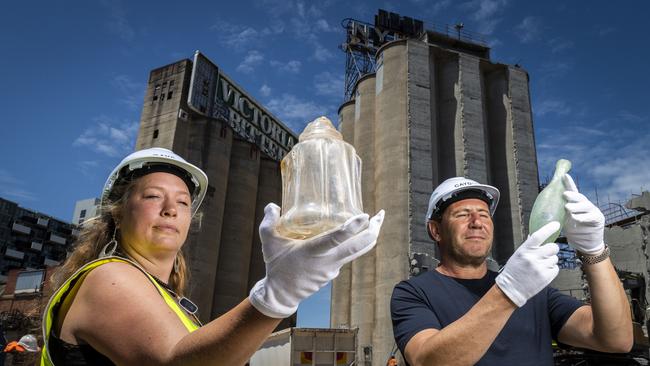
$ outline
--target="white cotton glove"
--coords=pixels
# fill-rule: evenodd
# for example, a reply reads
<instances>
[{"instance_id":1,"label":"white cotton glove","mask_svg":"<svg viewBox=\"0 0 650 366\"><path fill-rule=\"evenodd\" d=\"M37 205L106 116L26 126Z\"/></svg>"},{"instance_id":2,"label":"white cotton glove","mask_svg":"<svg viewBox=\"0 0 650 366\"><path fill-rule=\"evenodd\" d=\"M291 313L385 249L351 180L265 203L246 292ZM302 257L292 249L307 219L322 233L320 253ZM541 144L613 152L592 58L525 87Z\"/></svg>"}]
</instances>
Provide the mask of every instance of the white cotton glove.
<instances>
[{"instance_id":1,"label":"white cotton glove","mask_svg":"<svg viewBox=\"0 0 650 366\"><path fill-rule=\"evenodd\" d=\"M600 253L604 248L604 226L605 220L604 216L600 210L582 194L578 192L576 185L570 175L564 174L563 181L567 190L564 193L564 197L567 201L565 208L567 213L567 217L564 232L570 245L575 249L582 253L589 255L595 255Z\"/></svg>"},{"instance_id":2,"label":"white cotton glove","mask_svg":"<svg viewBox=\"0 0 650 366\"><path fill-rule=\"evenodd\" d=\"M555 243L541 244L561 227L558 221L554 221L547 224L529 236L513 254L509 259L496 278L496 283L508 298L519 307L523 306L528 300L542 290L557 276L559 269L557 265L558 259L559 246Z\"/></svg>"},{"instance_id":3,"label":"white cotton glove","mask_svg":"<svg viewBox=\"0 0 650 366\"><path fill-rule=\"evenodd\" d=\"M264 260L266 264L266 277L256 283L250 292L249 299L252 305L263 314L275 318L285 318L296 311L300 302L317 291L337 276L342 266L364 254L374 247L384 218L383 209L369 221L368 214L362 214L351 218L338 228L305 240L292 239L281 236L276 229L280 216L280 207L272 203L266 206L264 218L259 228Z\"/></svg>"}]
</instances>

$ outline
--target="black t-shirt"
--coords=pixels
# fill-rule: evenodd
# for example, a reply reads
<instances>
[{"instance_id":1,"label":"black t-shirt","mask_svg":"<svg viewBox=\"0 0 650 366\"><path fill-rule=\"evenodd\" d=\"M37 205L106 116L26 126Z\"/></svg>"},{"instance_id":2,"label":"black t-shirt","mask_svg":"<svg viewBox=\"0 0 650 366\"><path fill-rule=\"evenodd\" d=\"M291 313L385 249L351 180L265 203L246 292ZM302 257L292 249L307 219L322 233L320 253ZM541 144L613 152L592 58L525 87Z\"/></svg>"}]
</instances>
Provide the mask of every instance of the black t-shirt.
<instances>
[{"instance_id":1,"label":"black t-shirt","mask_svg":"<svg viewBox=\"0 0 650 366\"><path fill-rule=\"evenodd\" d=\"M468 280L458 279L446 276L434 270L401 282L394 289L391 300L391 311L395 340L403 355L407 343L417 333L426 329L442 329L455 321L469 311L494 284L497 273L490 271L481 279ZM476 365L553 365L552 342L573 312L583 304L575 298L566 295L553 288L547 287L515 311L484 356L479 361Z\"/></svg>"}]
</instances>

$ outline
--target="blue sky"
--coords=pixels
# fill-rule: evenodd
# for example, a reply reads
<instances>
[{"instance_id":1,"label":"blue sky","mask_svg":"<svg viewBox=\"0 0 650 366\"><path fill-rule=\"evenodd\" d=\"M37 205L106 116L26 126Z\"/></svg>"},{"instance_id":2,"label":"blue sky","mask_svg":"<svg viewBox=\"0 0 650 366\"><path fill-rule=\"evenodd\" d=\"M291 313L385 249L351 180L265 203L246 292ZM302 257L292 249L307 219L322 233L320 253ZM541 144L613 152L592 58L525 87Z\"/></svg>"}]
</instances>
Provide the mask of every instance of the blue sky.
<instances>
[{"instance_id":1,"label":"blue sky","mask_svg":"<svg viewBox=\"0 0 650 366\"><path fill-rule=\"evenodd\" d=\"M75 1L15 1L4 4L0 16L0 95L2 134L0 149L0 196L65 220L71 220L75 201L97 196L107 175L122 157L133 149L149 70L190 56L198 49L277 116L297 132L309 121L323 113L333 119L342 100L345 54L337 48L345 39L340 22L346 17L372 22L378 7L417 18L430 24L465 23L465 29L485 34L492 48L492 61L520 65L530 73L530 87L541 179L552 175L555 160L562 157L572 160L578 185L594 200L596 186L600 202L621 200L650 187L650 70L650 32L646 26L650 3L639 0L625 2L625 6L609 1L545 1L529 2L509 0L430 1L406 0L397 2L325 0L316 2L289 0L237 1L230 2L202 1ZM308 300L299 313L300 326L327 326L329 287Z\"/></svg>"}]
</instances>

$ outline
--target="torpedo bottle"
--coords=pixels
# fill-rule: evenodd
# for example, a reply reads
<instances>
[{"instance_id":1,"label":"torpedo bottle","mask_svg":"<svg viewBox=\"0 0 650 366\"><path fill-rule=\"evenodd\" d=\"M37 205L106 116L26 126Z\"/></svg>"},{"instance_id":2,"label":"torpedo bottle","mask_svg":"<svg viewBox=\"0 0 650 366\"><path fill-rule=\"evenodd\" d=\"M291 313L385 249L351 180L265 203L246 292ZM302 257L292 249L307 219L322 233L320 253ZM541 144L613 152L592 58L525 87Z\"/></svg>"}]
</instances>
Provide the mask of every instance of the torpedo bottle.
<instances>
[{"instance_id":1,"label":"torpedo bottle","mask_svg":"<svg viewBox=\"0 0 650 366\"><path fill-rule=\"evenodd\" d=\"M282 215L277 229L281 235L292 238L305 239L339 226L352 217L363 213L361 190L361 161L353 146L343 141L341 134L336 130L329 119L325 117L320 117L307 125L299 137L299 141L284 158L281 163L282 185Z\"/></svg>"},{"instance_id":2,"label":"torpedo bottle","mask_svg":"<svg viewBox=\"0 0 650 366\"><path fill-rule=\"evenodd\" d=\"M556 240L564 226L566 213L565 208L566 201L562 195L566 189L563 182L563 176L571 169L571 162L564 159L559 159L556 164L556 168L553 177L546 187L540 192L535 201L531 213L529 223L529 233L533 233L543 226L552 221L558 221L561 225L560 229L549 237L544 243L550 243Z\"/></svg>"}]
</instances>

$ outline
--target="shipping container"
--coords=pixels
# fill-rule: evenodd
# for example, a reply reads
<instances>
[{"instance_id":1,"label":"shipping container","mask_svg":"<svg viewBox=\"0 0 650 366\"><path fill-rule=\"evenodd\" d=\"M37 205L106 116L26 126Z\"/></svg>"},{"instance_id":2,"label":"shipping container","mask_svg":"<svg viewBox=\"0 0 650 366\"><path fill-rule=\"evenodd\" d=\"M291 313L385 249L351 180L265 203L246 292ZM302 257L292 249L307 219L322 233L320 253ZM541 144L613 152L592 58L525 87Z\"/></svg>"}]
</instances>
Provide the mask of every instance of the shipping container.
<instances>
[{"instance_id":1,"label":"shipping container","mask_svg":"<svg viewBox=\"0 0 650 366\"><path fill-rule=\"evenodd\" d=\"M355 365L356 355L357 329L303 328L287 328L287 329L273 333L253 356L250 361L250 366L346 366Z\"/></svg>"}]
</instances>

